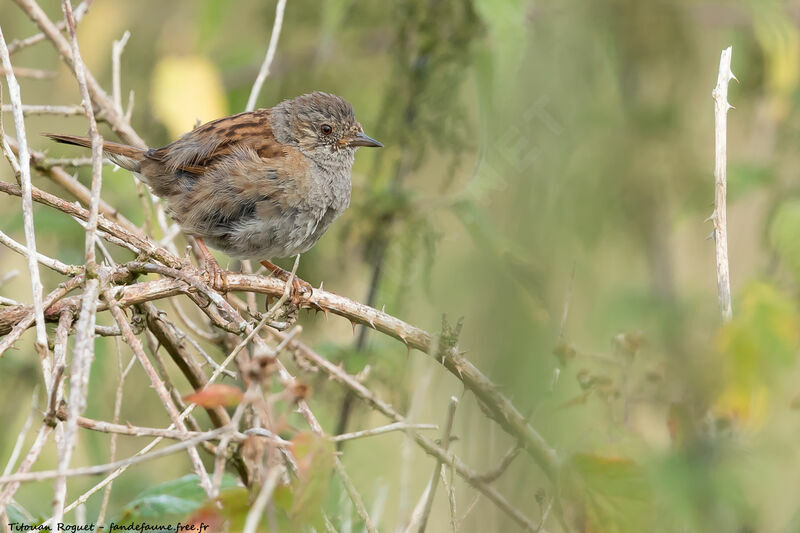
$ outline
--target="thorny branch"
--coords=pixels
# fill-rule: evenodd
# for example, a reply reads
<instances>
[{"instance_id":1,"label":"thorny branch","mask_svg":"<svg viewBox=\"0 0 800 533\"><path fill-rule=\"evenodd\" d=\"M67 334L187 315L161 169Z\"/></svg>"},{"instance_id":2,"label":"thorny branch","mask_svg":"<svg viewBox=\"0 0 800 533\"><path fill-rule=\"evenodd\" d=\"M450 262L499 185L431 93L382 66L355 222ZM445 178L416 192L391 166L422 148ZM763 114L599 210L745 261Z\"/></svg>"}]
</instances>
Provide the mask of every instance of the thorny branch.
<instances>
[{"instance_id":1,"label":"thorny branch","mask_svg":"<svg viewBox=\"0 0 800 533\"><path fill-rule=\"evenodd\" d=\"M728 256L727 219L726 195L727 191L727 113L732 107L728 101L728 86L731 79L736 79L731 70L731 63L732 47L728 47L721 54L717 84L712 93L715 104L715 198L714 211L710 218L714 225L713 235L715 244L718 294L720 308L723 320L727 322L732 316L730 277Z\"/></svg>"}]
</instances>

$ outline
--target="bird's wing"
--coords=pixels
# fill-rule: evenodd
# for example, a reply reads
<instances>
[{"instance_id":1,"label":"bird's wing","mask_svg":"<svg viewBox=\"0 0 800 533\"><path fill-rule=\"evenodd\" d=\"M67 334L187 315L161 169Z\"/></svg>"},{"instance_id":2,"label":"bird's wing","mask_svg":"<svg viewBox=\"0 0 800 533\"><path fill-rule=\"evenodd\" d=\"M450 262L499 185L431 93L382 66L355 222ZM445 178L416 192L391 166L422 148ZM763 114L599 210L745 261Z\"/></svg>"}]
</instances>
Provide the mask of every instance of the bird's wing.
<instances>
[{"instance_id":1,"label":"bird's wing","mask_svg":"<svg viewBox=\"0 0 800 533\"><path fill-rule=\"evenodd\" d=\"M287 148L284 156L267 158L261 156L250 146L237 145L231 149L230 153L193 178L194 184L188 192L170 195L170 204L175 217L188 233L203 236L215 236L219 239L231 238L241 230L242 223L252 219L271 220L291 215L294 209L308 193L310 167L305 157L295 148Z\"/></svg>"},{"instance_id":2,"label":"bird's wing","mask_svg":"<svg viewBox=\"0 0 800 533\"><path fill-rule=\"evenodd\" d=\"M144 154L146 158L163 165L162 171L174 172L180 170L193 174L201 174L210 166L230 154L236 149L246 147L254 150L262 158L278 158L286 155L274 137L269 119L269 109L261 109L254 111L241 113L212 121L197 127L169 145L159 149L151 149Z\"/></svg>"}]
</instances>

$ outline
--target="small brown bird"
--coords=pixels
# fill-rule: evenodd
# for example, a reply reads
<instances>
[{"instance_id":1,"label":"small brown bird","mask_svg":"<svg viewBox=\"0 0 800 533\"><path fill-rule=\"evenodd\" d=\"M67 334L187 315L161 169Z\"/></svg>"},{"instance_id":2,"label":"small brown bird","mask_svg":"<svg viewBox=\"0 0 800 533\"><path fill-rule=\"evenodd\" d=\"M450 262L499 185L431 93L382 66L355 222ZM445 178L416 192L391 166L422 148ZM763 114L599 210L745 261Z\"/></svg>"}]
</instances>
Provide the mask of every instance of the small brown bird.
<instances>
[{"instance_id":1,"label":"small brown bird","mask_svg":"<svg viewBox=\"0 0 800 533\"><path fill-rule=\"evenodd\" d=\"M351 190L351 171L357 147L382 147L381 143L365 135L351 105L341 97L319 91L283 101L272 108L241 113L200 125L171 144L159 149L141 149L113 142L104 141L103 152L116 164L138 175L156 195L166 200L169 212L186 233L196 237L213 276L221 276L220 268L203 242L235 258L264 259L260 262L283 280L288 279L288 273L268 260L293 256L309 250L339 215L349 206ZM92 146L89 138L66 135L45 134L58 142L86 147ZM310 285L296 278L293 289L296 295L302 290L310 291Z\"/></svg>"}]
</instances>

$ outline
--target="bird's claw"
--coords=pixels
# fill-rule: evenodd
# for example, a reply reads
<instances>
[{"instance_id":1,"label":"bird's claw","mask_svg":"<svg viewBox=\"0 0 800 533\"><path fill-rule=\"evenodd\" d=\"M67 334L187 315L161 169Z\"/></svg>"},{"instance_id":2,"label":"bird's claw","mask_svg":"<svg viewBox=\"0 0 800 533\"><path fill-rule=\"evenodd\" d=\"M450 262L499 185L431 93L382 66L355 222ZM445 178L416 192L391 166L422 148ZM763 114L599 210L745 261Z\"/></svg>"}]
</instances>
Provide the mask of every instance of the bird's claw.
<instances>
[{"instance_id":1,"label":"bird's claw","mask_svg":"<svg viewBox=\"0 0 800 533\"><path fill-rule=\"evenodd\" d=\"M313 288L311 284L297 277L293 277L291 283L290 296L290 300L293 305L297 306L303 298L309 298L313 293Z\"/></svg>"},{"instance_id":2,"label":"bird's claw","mask_svg":"<svg viewBox=\"0 0 800 533\"><path fill-rule=\"evenodd\" d=\"M224 294L228 292L227 271L223 270L216 261L209 261L205 264L206 268L205 276L212 288L216 289Z\"/></svg>"}]
</instances>

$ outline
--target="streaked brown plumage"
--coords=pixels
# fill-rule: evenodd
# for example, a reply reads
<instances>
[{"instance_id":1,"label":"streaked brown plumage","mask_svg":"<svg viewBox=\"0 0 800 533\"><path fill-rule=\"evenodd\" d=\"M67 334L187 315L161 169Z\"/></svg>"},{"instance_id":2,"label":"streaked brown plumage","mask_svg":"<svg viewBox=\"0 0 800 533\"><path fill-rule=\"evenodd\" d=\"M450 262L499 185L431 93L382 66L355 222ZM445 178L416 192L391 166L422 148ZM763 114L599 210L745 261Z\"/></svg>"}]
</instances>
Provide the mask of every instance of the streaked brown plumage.
<instances>
[{"instance_id":1,"label":"streaked brown plumage","mask_svg":"<svg viewBox=\"0 0 800 533\"><path fill-rule=\"evenodd\" d=\"M233 257L264 259L293 256L307 251L350 204L350 176L355 150L360 146L383 146L364 134L349 103L339 96L316 92L282 102L271 109L261 109L219 119L200 126L163 148L146 150L106 141L103 148L107 156L118 165L135 173L150 186L154 194L166 200L170 214L186 232ZM45 134L58 142L88 147L92 144L88 138L65 135ZM264 260L273 269L280 270Z\"/></svg>"}]
</instances>

